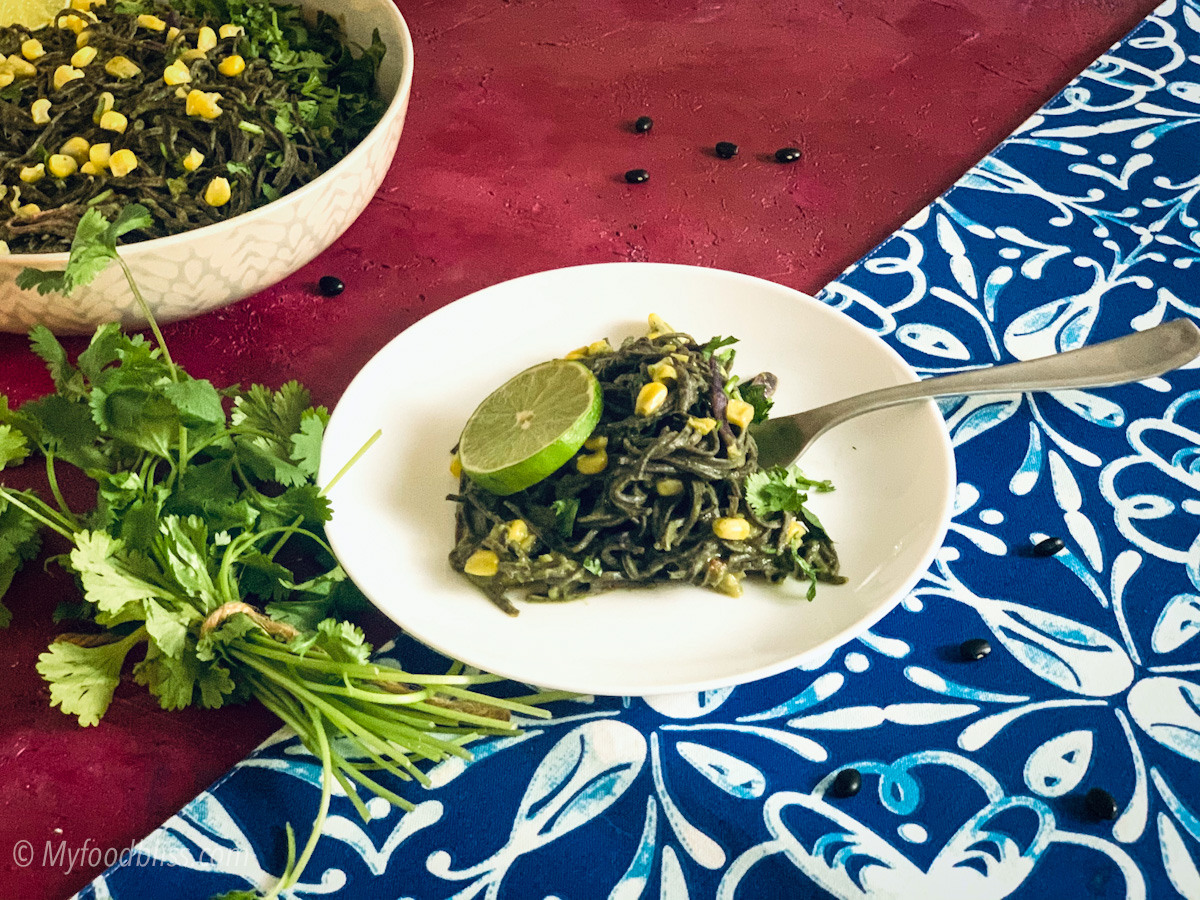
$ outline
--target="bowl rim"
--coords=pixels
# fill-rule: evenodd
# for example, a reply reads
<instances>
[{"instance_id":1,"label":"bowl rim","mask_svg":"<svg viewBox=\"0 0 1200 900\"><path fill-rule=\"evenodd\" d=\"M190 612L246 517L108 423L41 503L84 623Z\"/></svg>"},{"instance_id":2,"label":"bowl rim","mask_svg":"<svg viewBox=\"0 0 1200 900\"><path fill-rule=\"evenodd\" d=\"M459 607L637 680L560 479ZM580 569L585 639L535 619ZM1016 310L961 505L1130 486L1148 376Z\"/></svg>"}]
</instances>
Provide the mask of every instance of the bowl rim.
<instances>
[{"instance_id":1,"label":"bowl rim","mask_svg":"<svg viewBox=\"0 0 1200 900\"><path fill-rule=\"evenodd\" d=\"M411 33L403 16L392 0L378 0L375 4L386 14L390 13L401 43L400 49L404 54L399 81L379 121L343 158L312 180L283 197L225 220L174 234L119 246L126 260L160 248L168 248L199 235L211 234L217 229L242 225L278 212L289 202L296 202L321 189L329 181L348 169L357 167L358 160L367 153L366 146L406 108L410 94L414 68L414 48ZM10 253L0 256L0 261L9 266L19 264L28 267L65 266L69 258L69 251L57 251L50 253ZM337 3L333 0L327 3L331 10L320 4L310 4L336 15L340 11Z\"/></svg>"}]
</instances>

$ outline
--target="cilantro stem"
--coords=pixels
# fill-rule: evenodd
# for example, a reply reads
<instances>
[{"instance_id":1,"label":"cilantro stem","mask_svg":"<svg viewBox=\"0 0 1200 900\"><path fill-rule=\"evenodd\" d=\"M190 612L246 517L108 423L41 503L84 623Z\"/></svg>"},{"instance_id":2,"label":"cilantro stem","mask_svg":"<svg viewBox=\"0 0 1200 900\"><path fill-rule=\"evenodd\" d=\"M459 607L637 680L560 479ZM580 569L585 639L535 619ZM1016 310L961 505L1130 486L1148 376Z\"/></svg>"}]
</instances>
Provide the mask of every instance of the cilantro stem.
<instances>
[{"instance_id":1,"label":"cilantro stem","mask_svg":"<svg viewBox=\"0 0 1200 900\"><path fill-rule=\"evenodd\" d=\"M376 430L355 453L338 471L332 478L320 491L320 496L325 496L350 469L382 435L382 430Z\"/></svg>"},{"instance_id":2,"label":"cilantro stem","mask_svg":"<svg viewBox=\"0 0 1200 900\"><path fill-rule=\"evenodd\" d=\"M78 530L79 523L67 504L59 488L54 464L55 460L53 452L47 452L45 456L48 482L53 496L63 516L70 524L73 530Z\"/></svg>"},{"instance_id":3,"label":"cilantro stem","mask_svg":"<svg viewBox=\"0 0 1200 900\"><path fill-rule=\"evenodd\" d=\"M121 268L130 287L133 295L147 321L169 367L171 372L172 381L179 382L179 370L174 362L159 326L148 304L137 285L130 269L120 254L112 254Z\"/></svg>"},{"instance_id":4,"label":"cilantro stem","mask_svg":"<svg viewBox=\"0 0 1200 900\"><path fill-rule=\"evenodd\" d=\"M310 714L316 732L322 766L322 791L317 814L307 842L300 856L270 892L266 896L265 900L274 900L282 891L292 888L298 881L311 858L322 832L329 808L332 790L332 761L329 741L318 712L310 709Z\"/></svg>"},{"instance_id":5,"label":"cilantro stem","mask_svg":"<svg viewBox=\"0 0 1200 900\"><path fill-rule=\"evenodd\" d=\"M74 541L74 529L71 524L62 519L61 515L38 498L29 495L28 499L35 501L43 508L41 512L18 499L18 494L0 485L0 497L22 510L36 520L68 540Z\"/></svg>"},{"instance_id":6,"label":"cilantro stem","mask_svg":"<svg viewBox=\"0 0 1200 900\"><path fill-rule=\"evenodd\" d=\"M254 645L254 653L297 666L339 675L347 674L351 677L381 681L410 682L414 684L448 684L461 685L495 683L504 680L499 676L489 674L467 675L428 675L411 673L388 666L369 664L350 664L328 660L317 659L313 655L299 656L292 652L273 649L270 645L278 646L278 642L264 636L252 634L246 636Z\"/></svg>"}]
</instances>

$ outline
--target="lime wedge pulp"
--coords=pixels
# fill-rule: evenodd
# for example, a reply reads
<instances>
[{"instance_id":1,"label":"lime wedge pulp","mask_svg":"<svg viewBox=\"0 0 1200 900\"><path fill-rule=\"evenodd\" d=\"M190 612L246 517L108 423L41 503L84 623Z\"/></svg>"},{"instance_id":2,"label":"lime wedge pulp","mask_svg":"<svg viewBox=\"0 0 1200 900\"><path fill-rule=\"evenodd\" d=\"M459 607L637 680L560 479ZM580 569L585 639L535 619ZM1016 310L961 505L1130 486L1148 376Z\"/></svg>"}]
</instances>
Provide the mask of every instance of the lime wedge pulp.
<instances>
[{"instance_id":1,"label":"lime wedge pulp","mask_svg":"<svg viewBox=\"0 0 1200 900\"><path fill-rule=\"evenodd\" d=\"M508 495L525 489L547 477L567 462L583 445L600 419L602 408L602 390L595 376L583 365L576 361L552 360L529 368L515 376L487 397L468 419L459 442L459 457L464 473L482 487L498 495Z\"/></svg>"},{"instance_id":2,"label":"lime wedge pulp","mask_svg":"<svg viewBox=\"0 0 1200 900\"><path fill-rule=\"evenodd\" d=\"M49 25L58 11L70 5L66 0L0 0L0 27L7 27L18 25L30 29L36 29Z\"/></svg>"}]
</instances>

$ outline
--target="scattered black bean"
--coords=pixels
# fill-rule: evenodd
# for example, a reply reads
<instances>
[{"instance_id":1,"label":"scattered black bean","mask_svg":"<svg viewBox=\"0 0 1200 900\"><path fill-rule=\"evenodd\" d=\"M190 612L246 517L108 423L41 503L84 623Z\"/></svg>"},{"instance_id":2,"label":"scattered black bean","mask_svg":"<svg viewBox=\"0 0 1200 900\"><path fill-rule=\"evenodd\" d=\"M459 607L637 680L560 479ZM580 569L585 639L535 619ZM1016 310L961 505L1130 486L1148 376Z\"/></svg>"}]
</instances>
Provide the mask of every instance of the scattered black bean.
<instances>
[{"instance_id":1,"label":"scattered black bean","mask_svg":"<svg viewBox=\"0 0 1200 900\"><path fill-rule=\"evenodd\" d=\"M991 645L986 639L980 638L975 638L964 641L959 648L960 657L965 661L974 661L981 660L991 652Z\"/></svg>"},{"instance_id":2,"label":"scattered black bean","mask_svg":"<svg viewBox=\"0 0 1200 900\"><path fill-rule=\"evenodd\" d=\"M838 772L830 786L828 793L835 798L849 798L860 792L862 785L862 778L858 770L853 768L847 768Z\"/></svg>"},{"instance_id":3,"label":"scattered black bean","mask_svg":"<svg viewBox=\"0 0 1200 900\"><path fill-rule=\"evenodd\" d=\"M340 295L345 289L345 284L338 276L326 275L320 278L318 284L319 289L322 294L328 297Z\"/></svg>"},{"instance_id":4,"label":"scattered black bean","mask_svg":"<svg viewBox=\"0 0 1200 900\"><path fill-rule=\"evenodd\" d=\"M644 133L650 131L653 126L653 121L651 117L643 115L636 119L634 124L634 128L637 133Z\"/></svg>"},{"instance_id":5,"label":"scattered black bean","mask_svg":"<svg viewBox=\"0 0 1200 900\"><path fill-rule=\"evenodd\" d=\"M798 161L802 156L802 151L794 147L785 147L777 150L774 155L777 162L784 163L790 163Z\"/></svg>"},{"instance_id":6,"label":"scattered black bean","mask_svg":"<svg viewBox=\"0 0 1200 900\"><path fill-rule=\"evenodd\" d=\"M716 144L714 149L717 156L723 159L730 159L738 154L739 148L737 144L727 141L721 141Z\"/></svg>"},{"instance_id":7,"label":"scattered black bean","mask_svg":"<svg viewBox=\"0 0 1200 900\"><path fill-rule=\"evenodd\" d=\"M1033 555L1040 557L1051 557L1062 551L1065 547L1065 543L1060 537L1047 537L1033 546L1032 551Z\"/></svg>"},{"instance_id":8,"label":"scattered black bean","mask_svg":"<svg viewBox=\"0 0 1200 900\"><path fill-rule=\"evenodd\" d=\"M1101 788L1095 787L1087 792L1085 800L1087 810L1096 820L1116 820L1118 813L1118 807L1114 798L1108 791Z\"/></svg>"},{"instance_id":9,"label":"scattered black bean","mask_svg":"<svg viewBox=\"0 0 1200 900\"><path fill-rule=\"evenodd\" d=\"M625 173L624 177L627 182L631 184L639 184L648 181L650 176L648 171L644 169L631 169Z\"/></svg>"}]
</instances>

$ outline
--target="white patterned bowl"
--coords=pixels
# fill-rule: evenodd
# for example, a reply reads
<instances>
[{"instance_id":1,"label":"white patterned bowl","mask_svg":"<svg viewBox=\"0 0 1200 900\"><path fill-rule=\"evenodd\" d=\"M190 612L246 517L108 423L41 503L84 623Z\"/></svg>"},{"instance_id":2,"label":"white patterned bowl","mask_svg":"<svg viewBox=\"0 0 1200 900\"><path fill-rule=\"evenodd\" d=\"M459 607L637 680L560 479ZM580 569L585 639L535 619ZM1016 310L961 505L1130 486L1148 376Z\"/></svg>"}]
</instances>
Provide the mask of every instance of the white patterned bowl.
<instances>
[{"instance_id":1,"label":"white patterned bowl","mask_svg":"<svg viewBox=\"0 0 1200 900\"><path fill-rule=\"evenodd\" d=\"M334 242L364 210L384 178L395 153L409 101L413 69L413 45L405 22L391 0L306 0L304 5L322 9L338 17L350 41L369 46L373 29L378 29L387 50L378 74L378 90L389 101L381 120L362 142L327 172L279 200L220 223L123 247L121 252L157 320L163 323L194 316L250 296L298 270ZM0 255L0 330L23 333L39 322L59 334L88 333L101 323L116 320L134 328L147 324L118 267L111 266L87 286L67 297L20 290L14 280L25 266L58 271L66 265L67 253Z\"/></svg>"}]
</instances>

